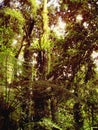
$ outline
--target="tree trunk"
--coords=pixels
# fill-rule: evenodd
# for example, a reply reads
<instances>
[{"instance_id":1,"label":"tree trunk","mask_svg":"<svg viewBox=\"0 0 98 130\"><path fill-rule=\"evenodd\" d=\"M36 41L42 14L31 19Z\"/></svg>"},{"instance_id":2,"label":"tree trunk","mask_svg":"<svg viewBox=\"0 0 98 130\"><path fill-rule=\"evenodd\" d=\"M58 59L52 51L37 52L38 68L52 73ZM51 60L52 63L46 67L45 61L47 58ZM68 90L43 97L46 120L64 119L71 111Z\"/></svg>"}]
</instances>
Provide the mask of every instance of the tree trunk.
<instances>
[{"instance_id":1,"label":"tree trunk","mask_svg":"<svg viewBox=\"0 0 98 130\"><path fill-rule=\"evenodd\" d=\"M83 111L81 109L81 105L78 101L78 103L75 103L73 109L74 116L75 126L75 130L83 130L83 119L81 111Z\"/></svg>"},{"instance_id":2,"label":"tree trunk","mask_svg":"<svg viewBox=\"0 0 98 130\"><path fill-rule=\"evenodd\" d=\"M53 120L56 124L58 122L57 119L57 115L56 117L57 111L57 99L54 97L52 97L51 100L51 110L52 122Z\"/></svg>"},{"instance_id":3,"label":"tree trunk","mask_svg":"<svg viewBox=\"0 0 98 130\"><path fill-rule=\"evenodd\" d=\"M44 80L45 78L45 51L43 50L39 50L38 53L37 63L38 73L39 80Z\"/></svg>"},{"instance_id":4,"label":"tree trunk","mask_svg":"<svg viewBox=\"0 0 98 130\"><path fill-rule=\"evenodd\" d=\"M28 22L27 21L28 25L25 31L27 32L25 32L26 34L25 39L24 39L26 43L24 50L24 54L23 56L24 60L23 65L22 80L21 86L22 88L22 95L23 99L22 104L21 108L22 106L22 111L25 113L24 122L27 123L31 120L31 101L32 103L31 99L32 79L32 58L33 54L31 48L30 50L31 44L31 35L34 25L34 20L30 18Z\"/></svg>"}]
</instances>

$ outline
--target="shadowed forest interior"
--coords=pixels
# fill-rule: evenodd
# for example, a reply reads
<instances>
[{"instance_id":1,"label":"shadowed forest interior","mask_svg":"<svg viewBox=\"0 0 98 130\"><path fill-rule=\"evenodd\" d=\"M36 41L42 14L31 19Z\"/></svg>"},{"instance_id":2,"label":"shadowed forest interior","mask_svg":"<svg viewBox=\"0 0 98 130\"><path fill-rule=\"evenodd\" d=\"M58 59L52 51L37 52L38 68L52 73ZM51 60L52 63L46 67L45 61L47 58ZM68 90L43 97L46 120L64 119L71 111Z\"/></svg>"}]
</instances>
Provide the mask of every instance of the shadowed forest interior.
<instances>
[{"instance_id":1,"label":"shadowed forest interior","mask_svg":"<svg viewBox=\"0 0 98 130\"><path fill-rule=\"evenodd\" d=\"M0 0L0 130L98 130L98 0Z\"/></svg>"}]
</instances>

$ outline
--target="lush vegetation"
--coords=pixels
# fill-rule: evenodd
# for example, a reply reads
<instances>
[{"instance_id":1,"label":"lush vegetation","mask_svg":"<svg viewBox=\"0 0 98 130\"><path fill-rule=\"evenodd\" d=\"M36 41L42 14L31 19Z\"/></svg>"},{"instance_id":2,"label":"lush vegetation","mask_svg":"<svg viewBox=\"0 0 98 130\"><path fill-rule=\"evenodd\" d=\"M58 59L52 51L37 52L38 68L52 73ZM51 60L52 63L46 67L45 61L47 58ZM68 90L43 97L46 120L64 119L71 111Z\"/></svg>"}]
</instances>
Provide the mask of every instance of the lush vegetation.
<instances>
[{"instance_id":1,"label":"lush vegetation","mask_svg":"<svg viewBox=\"0 0 98 130\"><path fill-rule=\"evenodd\" d=\"M42 130L91 130L91 127L98 127L98 64L98 22L98 0L30 0L2 0L0 3L0 130Z\"/></svg>"}]
</instances>

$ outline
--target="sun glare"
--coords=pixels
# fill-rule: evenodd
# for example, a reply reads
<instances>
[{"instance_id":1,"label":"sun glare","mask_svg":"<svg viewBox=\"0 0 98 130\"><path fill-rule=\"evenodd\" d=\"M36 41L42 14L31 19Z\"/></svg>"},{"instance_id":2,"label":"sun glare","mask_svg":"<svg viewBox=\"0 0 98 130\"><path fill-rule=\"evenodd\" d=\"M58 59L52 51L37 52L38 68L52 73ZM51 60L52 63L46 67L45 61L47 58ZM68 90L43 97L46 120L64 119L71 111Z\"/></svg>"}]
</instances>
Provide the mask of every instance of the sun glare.
<instances>
[{"instance_id":1,"label":"sun glare","mask_svg":"<svg viewBox=\"0 0 98 130\"><path fill-rule=\"evenodd\" d=\"M80 14L79 13L76 17L76 21L79 22L81 22L83 19L82 15Z\"/></svg>"},{"instance_id":2,"label":"sun glare","mask_svg":"<svg viewBox=\"0 0 98 130\"><path fill-rule=\"evenodd\" d=\"M98 71L98 52L94 51L93 52L91 56L94 61L94 62L96 66L96 70Z\"/></svg>"},{"instance_id":3,"label":"sun glare","mask_svg":"<svg viewBox=\"0 0 98 130\"><path fill-rule=\"evenodd\" d=\"M52 5L54 6L54 8L61 6L59 4L59 0L51 0L47 3L47 7L48 7Z\"/></svg>"},{"instance_id":4,"label":"sun glare","mask_svg":"<svg viewBox=\"0 0 98 130\"><path fill-rule=\"evenodd\" d=\"M65 33L66 25L66 24L62 19L60 16L58 19L58 21L56 25L52 25L51 28L52 31L56 33L55 34L59 37L63 37Z\"/></svg>"},{"instance_id":5,"label":"sun glare","mask_svg":"<svg viewBox=\"0 0 98 130\"><path fill-rule=\"evenodd\" d=\"M84 28L88 28L89 24L86 22L83 23Z\"/></svg>"},{"instance_id":6,"label":"sun glare","mask_svg":"<svg viewBox=\"0 0 98 130\"><path fill-rule=\"evenodd\" d=\"M14 39L12 44L15 45L17 44L17 40Z\"/></svg>"}]
</instances>

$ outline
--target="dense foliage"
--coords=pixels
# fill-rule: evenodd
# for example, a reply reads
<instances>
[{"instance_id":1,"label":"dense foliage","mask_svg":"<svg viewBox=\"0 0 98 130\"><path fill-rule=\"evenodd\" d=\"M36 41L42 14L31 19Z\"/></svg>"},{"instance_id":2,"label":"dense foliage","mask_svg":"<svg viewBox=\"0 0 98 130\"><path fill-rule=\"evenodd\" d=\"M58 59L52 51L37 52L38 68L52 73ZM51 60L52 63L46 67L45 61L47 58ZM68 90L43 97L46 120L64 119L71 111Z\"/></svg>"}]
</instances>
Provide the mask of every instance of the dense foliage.
<instances>
[{"instance_id":1,"label":"dense foliage","mask_svg":"<svg viewBox=\"0 0 98 130\"><path fill-rule=\"evenodd\" d=\"M0 71L0 130L19 130L17 129L27 130L91 130L91 127L98 127L98 67L97 62L98 38L98 0L54 0L42 0L2 0L0 3Z\"/></svg>"}]
</instances>

